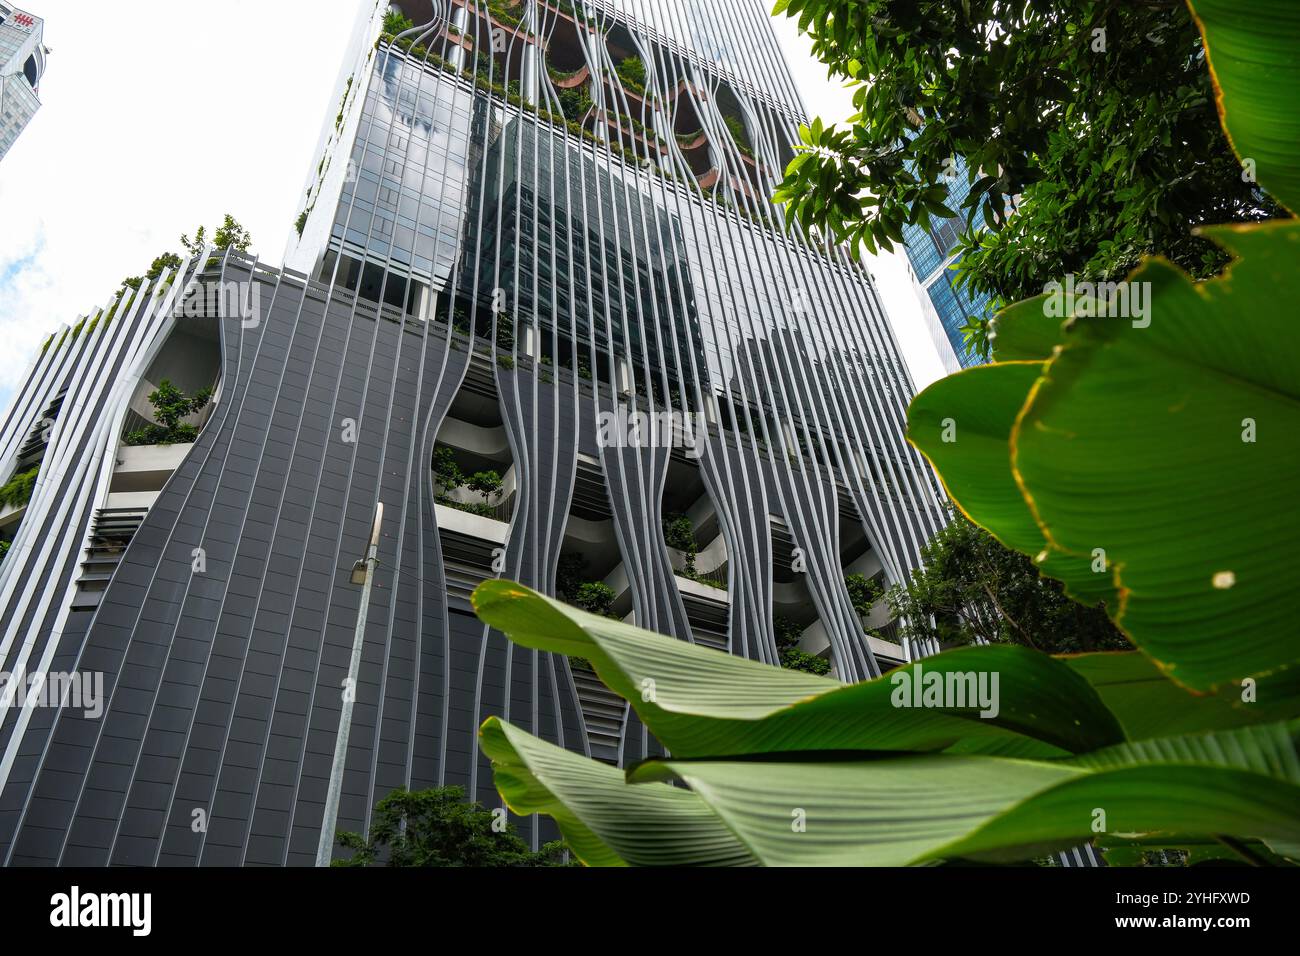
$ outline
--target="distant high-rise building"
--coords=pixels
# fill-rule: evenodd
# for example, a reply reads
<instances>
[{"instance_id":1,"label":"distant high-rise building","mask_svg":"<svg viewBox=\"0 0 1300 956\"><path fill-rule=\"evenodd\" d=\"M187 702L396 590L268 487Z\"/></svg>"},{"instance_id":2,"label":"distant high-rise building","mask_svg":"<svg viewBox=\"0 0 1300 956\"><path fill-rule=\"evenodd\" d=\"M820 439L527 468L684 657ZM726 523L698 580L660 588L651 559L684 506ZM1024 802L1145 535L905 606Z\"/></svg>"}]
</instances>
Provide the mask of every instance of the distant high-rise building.
<instances>
[{"instance_id":1,"label":"distant high-rise building","mask_svg":"<svg viewBox=\"0 0 1300 956\"><path fill-rule=\"evenodd\" d=\"M39 83L45 69L47 52L43 43L43 20L0 0L0 159L4 158L12 145L40 107Z\"/></svg>"},{"instance_id":2,"label":"distant high-rise building","mask_svg":"<svg viewBox=\"0 0 1300 956\"><path fill-rule=\"evenodd\" d=\"M986 294L972 294L967 288L958 288L953 264L960 258L954 253L967 214L960 207L970 193L966 163L958 157L949 180L948 207L959 212L958 217L949 219L932 218L928 227L917 224L906 224L903 230L906 253L926 320L930 323L932 336L941 359L949 371L980 364L982 360L967 347L960 330L971 317L989 317L992 303Z\"/></svg>"},{"instance_id":3,"label":"distant high-rise building","mask_svg":"<svg viewBox=\"0 0 1300 956\"><path fill-rule=\"evenodd\" d=\"M841 252L798 240L769 199L806 119L767 19L771 0L403 1L400 15L368 0L311 168L283 270L232 251L203 254L49 340L0 424L0 477L18 490L0 512L0 672L56 674L65 702L52 708L0 699L0 861L19 864L312 864L335 771L343 772L339 828L365 831L378 801L395 789L461 785L472 798L499 805L475 732L493 714L576 751L619 765L660 751L633 714L582 661L518 648L476 618L467 597L484 578L505 576L600 613L772 665L794 644L848 681L871 677L908 657L884 601L854 603L845 575L900 582L944 519L938 482L903 437L912 388L868 274ZM352 581L380 504L379 564L366 613L359 678L348 678L362 592ZM333 761L347 693L356 697L343 768ZM535 844L546 826L518 821Z\"/></svg>"}]
</instances>

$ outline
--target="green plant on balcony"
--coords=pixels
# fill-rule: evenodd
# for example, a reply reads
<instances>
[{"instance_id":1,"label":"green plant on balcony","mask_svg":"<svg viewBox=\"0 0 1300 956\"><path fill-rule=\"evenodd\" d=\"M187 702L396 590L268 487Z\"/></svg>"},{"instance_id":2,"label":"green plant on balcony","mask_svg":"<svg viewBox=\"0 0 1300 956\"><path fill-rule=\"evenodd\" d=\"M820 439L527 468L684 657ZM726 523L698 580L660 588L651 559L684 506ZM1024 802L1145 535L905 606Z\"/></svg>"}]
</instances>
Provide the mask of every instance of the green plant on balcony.
<instances>
[{"instance_id":1,"label":"green plant on balcony","mask_svg":"<svg viewBox=\"0 0 1300 956\"><path fill-rule=\"evenodd\" d=\"M602 582L592 582L588 581L578 586L572 601L573 605L591 614L603 617L617 619L617 615L613 611L614 602L617 596L612 587Z\"/></svg>"},{"instance_id":2,"label":"green plant on balcony","mask_svg":"<svg viewBox=\"0 0 1300 956\"><path fill-rule=\"evenodd\" d=\"M845 575L844 582L854 608L859 617L865 617L869 616L874 606L883 596L883 590L877 582L861 574L855 573Z\"/></svg>"},{"instance_id":3,"label":"green plant on balcony","mask_svg":"<svg viewBox=\"0 0 1300 956\"><path fill-rule=\"evenodd\" d=\"M579 122L586 116L593 106L593 101L589 90L585 84L578 87L562 89L557 93L561 109L566 119L573 122Z\"/></svg>"},{"instance_id":4,"label":"green plant on balcony","mask_svg":"<svg viewBox=\"0 0 1300 956\"><path fill-rule=\"evenodd\" d=\"M615 68L617 74L624 84L639 93L644 93L647 77L645 65L640 57L634 55L626 58L617 64Z\"/></svg>"},{"instance_id":5,"label":"green plant on balcony","mask_svg":"<svg viewBox=\"0 0 1300 956\"><path fill-rule=\"evenodd\" d=\"M564 71L548 64L547 69L548 76L556 83L562 83L572 79L586 69L586 63L572 70Z\"/></svg>"},{"instance_id":6,"label":"green plant on balcony","mask_svg":"<svg viewBox=\"0 0 1300 956\"><path fill-rule=\"evenodd\" d=\"M186 417L200 411L208 405L213 395L213 389L207 386L190 396L164 378L156 389L147 398L154 409L155 423L127 434L123 442L129 446L165 445L192 443L197 439L199 428L182 420Z\"/></svg>"},{"instance_id":7,"label":"green plant on balcony","mask_svg":"<svg viewBox=\"0 0 1300 956\"><path fill-rule=\"evenodd\" d=\"M0 507L10 507L17 508L26 506L31 499L40 469L39 465L22 472L15 473L0 489Z\"/></svg>"},{"instance_id":8,"label":"green plant on balcony","mask_svg":"<svg viewBox=\"0 0 1300 956\"><path fill-rule=\"evenodd\" d=\"M438 444L435 448L433 459L433 473L436 486L445 493L449 493L462 486L465 481L465 476L461 470L455 456L453 449L444 444Z\"/></svg>"},{"instance_id":9,"label":"green plant on balcony","mask_svg":"<svg viewBox=\"0 0 1300 956\"><path fill-rule=\"evenodd\" d=\"M415 23L401 12L390 9L384 19L383 32L395 36L415 27Z\"/></svg>"},{"instance_id":10,"label":"green plant on balcony","mask_svg":"<svg viewBox=\"0 0 1300 956\"><path fill-rule=\"evenodd\" d=\"M490 15L499 22L515 28L521 27L522 23L521 18L514 8L518 8L518 0L511 1L507 0L488 0L487 4Z\"/></svg>"},{"instance_id":11,"label":"green plant on balcony","mask_svg":"<svg viewBox=\"0 0 1300 956\"><path fill-rule=\"evenodd\" d=\"M791 619L779 614L773 617L775 637L780 663L783 668L822 676L830 673L830 661L801 650L798 645L802 635L803 628Z\"/></svg>"},{"instance_id":12,"label":"green plant on balcony","mask_svg":"<svg viewBox=\"0 0 1300 956\"><path fill-rule=\"evenodd\" d=\"M475 473L468 478L465 485L468 489L483 496L485 506L490 506L493 498L498 497L502 491L503 480L500 474L494 470L483 470Z\"/></svg>"},{"instance_id":13,"label":"green plant on balcony","mask_svg":"<svg viewBox=\"0 0 1300 956\"><path fill-rule=\"evenodd\" d=\"M732 137L741 152L752 159L754 155L746 130L740 119L734 116L729 115L725 117L725 122Z\"/></svg>"},{"instance_id":14,"label":"green plant on balcony","mask_svg":"<svg viewBox=\"0 0 1300 956\"><path fill-rule=\"evenodd\" d=\"M694 578L696 571L695 563L698 552L698 543L695 536L693 523L687 515L679 513L667 515L663 520L663 536L666 545L682 553L684 561L682 572L687 578Z\"/></svg>"}]
</instances>

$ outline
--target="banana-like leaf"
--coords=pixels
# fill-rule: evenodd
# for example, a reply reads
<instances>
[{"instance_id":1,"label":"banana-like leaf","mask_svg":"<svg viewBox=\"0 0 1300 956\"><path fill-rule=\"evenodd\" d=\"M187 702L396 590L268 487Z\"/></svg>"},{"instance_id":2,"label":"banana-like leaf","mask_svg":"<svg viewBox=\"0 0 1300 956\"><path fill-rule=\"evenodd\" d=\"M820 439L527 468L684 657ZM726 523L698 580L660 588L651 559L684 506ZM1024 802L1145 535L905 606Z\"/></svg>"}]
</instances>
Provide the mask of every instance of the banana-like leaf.
<instances>
[{"instance_id":1,"label":"banana-like leaf","mask_svg":"<svg viewBox=\"0 0 1300 956\"><path fill-rule=\"evenodd\" d=\"M1209 734L1122 745L1084 757L1060 761L1026 761L984 756L919 755L864 761L733 761L668 759L645 762L628 775L632 781L682 780L718 815L760 861L769 865L898 865L958 857L998 860L1020 859L1091 838L1099 832L1221 834L1286 842L1300 834L1300 769L1295 756L1295 725L1278 723Z\"/></svg>"},{"instance_id":2,"label":"banana-like leaf","mask_svg":"<svg viewBox=\"0 0 1300 956\"><path fill-rule=\"evenodd\" d=\"M698 796L682 788L662 784L630 785L621 771L550 744L494 716L480 727L480 746L493 762L495 783L505 803L517 814L543 813L554 817L570 850L584 863L591 866L654 865L754 865L755 859Z\"/></svg>"},{"instance_id":3,"label":"banana-like leaf","mask_svg":"<svg viewBox=\"0 0 1300 956\"><path fill-rule=\"evenodd\" d=\"M1203 37L1222 121L1238 156L1253 163L1257 181L1287 208L1300 212L1300 169L1295 159L1300 136L1300 9L1293 0L1188 0Z\"/></svg>"},{"instance_id":4,"label":"banana-like leaf","mask_svg":"<svg viewBox=\"0 0 1300 956\"><path fill-rule=\"evenodd\" d=\"M999 312L992 321L990 335L994 362L1033 361L1041 363L1050 357L1063 336L1066 319L1048 315L1042 306L1042 296L1010 305Z\"/></svg>"},{"instance_id":5,"label":"banana-like leaf","mask_svg":"<svg viewBox=\"0 0 1300 956\"><path fill-rule=\"evenodd\" d=\"M1072 597L1089 604L1104 602L1113 615L1120 604L1112 579L1112 568L1086 550L1074 554L1050 544L1022 494L1011 466L1010 443L1015 424L1043 370L1044 362L1031 360L987 365L968 369L933 384L914 399L909 410L907 439L930 460L954 503L974 521L989 530L1003 545L1032 557L1043 573L1063 581Z\"/></svg>"},{"instance_id":6,"label":"banana-like leaf","mask_svg":"<svg viewBox=\"0 0 1300 956\"><path fill-rule=\"evenodd\" d=\"M1136 652L1082 654L1060 658L1095 688L1104 703L1120 722L1129 741L1207 730L1215 730L1300 717L1300 666L1291 666L1254 679L1248 684L1233 682L1222 686L1215 693L1191 694L1168 679L1147 657Z\"/></svg>"},{"instance_id":7,"label":"banana-like leaf","mask_svg":"<svg viewBox=\"0 0 1300 956\"><path fill-rule=\"evenodd\" d=\"M1149 260L1130 277L1130 288L1147 290L1147 319L1077 318L1035 385L1011 437L1011 467L1052 548L1071 554L1104 553L1121 593L1116 622L1176 681L1198 690L1289 664L1300 656L1290 615L1295 583L1290 561L1300 546L1300 511L1294 507L1293 478L1300 470L1300 399L1300 337L1292 335L1279 304L1300 298L1300 223L1286 221L1251 227L1205 230L1239 257L1223 277L1197 283L1161 260Z\"/></svg>"},{"instance_id":8,"label":"banana-like leaf","mask_svg":"<svg viewBox=\"0 0 1300 956\"><path fill-rule=\"evenodd\" d=\"M587 657L604 683L633 705L641 719L671 753L684 757L808 751L941 750L963 740L968 752L1015 740L1018 755L1044 757L1085 752L1124 740L1121 726L1087 682L1064 662L1015 646L970 647L951 651L899 669L877 680L851 685L758 663L642 630L619 621L588 614L508 581L487 581L477 589L472 600L480 618L525 647ZM962 691L965 702L953 696L925 698L925 689L937 685ZM991 708L976 701L981 682Z\"/></svg>"}]
</instances>

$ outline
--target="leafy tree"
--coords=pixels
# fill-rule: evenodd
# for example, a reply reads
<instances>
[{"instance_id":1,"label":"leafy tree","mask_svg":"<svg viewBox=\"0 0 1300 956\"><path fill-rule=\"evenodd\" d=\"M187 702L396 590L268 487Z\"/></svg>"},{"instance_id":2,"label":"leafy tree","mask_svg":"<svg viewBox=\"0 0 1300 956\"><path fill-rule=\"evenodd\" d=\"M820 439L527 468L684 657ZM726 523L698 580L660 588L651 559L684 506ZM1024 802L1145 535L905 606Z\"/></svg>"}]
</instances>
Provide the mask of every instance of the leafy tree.
<instances>
[{"instance_id":1,"label":"leafy tree","mask_svg":"<svg viewBox=\"0 0 1300 956\"><path fill-rule=\"evenodd\" d=\"M613 606L616 596L614 589L602 582L585 582L578 587L572 603L577 607L590 613L606 617L616 617L613 611Z\"/></svg>"},{"instance_id":2,"label":"leafy tree","mask_svg":"<svg viewBox=\"0 0 1300 956\"><path fill-rule=\"evenodd\" d=\"M829 674L831 665L828 660L801 650L797 646L802 635L802 628L794 621L781 615L775 615L773 619L776 643L781 665L784 669L800 671L821 676Z\"/></svg>"},{"instance_id":3,"label":"leafy tree","mask_svg":"<svg viewBox=\"0 0 1300 956\"><path fill-rule=\"evenodd\" d=\"M457 462L453 451L448 445L438 444L435 449L433 459L433 470L436 483L445 493L453 490L463 485L466 479Z\"/></svg>"},{"instance_id":4,"label":"leafy tree","mask_svg":"<svg viewBox=\"0 0 1300 956\"><path fill-rule=\"evenodd\" d=\"M7 540L0 540L0 564L2 564L9 551L11 542Z\"/></svg>"},{"instance_id":5,"label":"leafy tree","mask_svg":"<svg viewBox=\"0 0 1300 956\"><path fill-rule=\"evenodd\" d=\"M688 576L693 576L696 570L695 561L698 551L698 544L695 536L693 524L688 516L678 513L665 516L663 523L663 534L666 545L683 553L685 557L685 570Z\"/></svg>"},{"instance_id":6,"label":"leafy tree","mask_svg":"<svg viewBox=\"0 0 1300 956\"><path fill-rule=\"evenodd\" d=\"M217 249L222 250L232 248L240 252L246 252L251 248L253 240L250 232L229 214L225 214L222 225L214 233L213 243Z\"/></svg>"},{"instance_id":7,"label":"leafy tree","mask_svg":"<svg viewBox=\"0 0 1300 956\"><path fill-rule=\"evenodd\" d=\"M1001 303L1040 294L1045 284L1072 272L1080 281L1121 279L1144 254L1162 254L1199 278L1215 274L1228 262L1225 251L1193 231L1205 223L1253 221L1285 214L1236 159L1216 117L1215 97L1199 32L1183 2L1117 3L1107 0L968 0L778 0L773 13L796 17L831 76L853 82L856 113L842 128L814 121L775 196L801 224L870 251L902 242L904 223L929 224L965 212L958 280ZM961 211L947 205L949 186L957 182L954 156L965 160L971 191Z\"/></svg>"},{"instance_id":8,"label":"leafy tree","mask_svg":"<svg viewBox=\"0 0 1300 956\"><path fill-rule=\"evenodd\" d=\"M482 495L486 504L490 503L491 498L499 494L502 488L503 480L499 473L494 470L487 470L474 473L466 482L466 486L471 490Z\"/></svg>"},{"instance_id":9,"label":"leafy tree","mask_svg":"<svg viewBox=\"0 0 1300 956\"><path fill-rule=\"evenodd\" d=\"M247 252L252 246L252 234L228 213L214 234L213 245L219 250L233 248L241 252ZM144 276L129 277L123 280L122 289L130 288L138 291L144 283L155 281L165 269L177 270L185 261L180 255L169 251L157 256ZM200 255L207 246L207 231L205 226L199 225L192 240L187 232L180 237L180 244L189 257Z\"/></svg>"},{"instance_id":10,"label":"leafy tree","mask_svg":"<svg viewBox=\"0 0 1300 956\"><path fill-rule=\"evenodd\" d=\"M903 633L912 638L933 638L945 645L973 643L977 638L993 643L1016 643L1053 653L1130 649L1130 643L1113 624L1102 606L1089 607L1068 598L1060 582L1041 576L1029 556L1005 548L991 534L957 513L948 526L933 537L922 551L923 562L905 585L895 585L888 593L891 611L903 621Z\"/></svg>"},{"instance_id":11,"label":"leafy tree","mask_svg":"<svg viewBox=\"0 0 1300 956\"><path fill-rule=\"evenodd\" d=\"M122 284L124 292L127 287L138 291L145 281L152 282L160 277L164 270L174 270L180 267L184 261L180 256L173 253L163 253L154 259L145 275L126 278Z\"/></svg>"},{"instance_id":12,"label":"leafy tree","mask_svg":"<svg viewBox=\"0 0 1300 956\"><path fill-rule=\"evenodd\" d=\"M39 472L39 465L25 471L13 474L0 488L0 507L7 506L18 508L26 505L31 499Z\"/></svg>"},{"instance_id":13,"label":"leafy tree","mask_svg":"<svg viewBox=\"0 0 1300 956\"><path fill-rule=\"evenodd\" d=\"M189 396L165 378L147 399L154 408L156 423L128 434L123 441L130 446L190 443L197 439L198 428L181 420L187 416L201 410L210 402L213 392L208 386Z\"/></svg>"},{"instance_id":14,"label":"leafy tree","mask_svg":"<svg viewBox=\"0 0 1300 956\"><path fill-rule=\"evenodd\" d=\"M332 861L336 867L363 867L382 861L390 867L541 867L565 865L563 844L558 841L544 845L539 853L532 852L511 825L498 833L494 813L478 803L466 802L462 787L449 786L413 792L401 789L392 792L377 804L368 840L359 833L338 832L338 844L354 851L350 859Z\"/></svg>"},{"instance_id":15,"label":"leafy tree","mask_svg":"<svg viewBox=\"0 0 1300 956\"><path fill-rule=\"evenodd\" d=\"M191 257L201 254L207 248L207 232L205 226L200 225L196 231L192 241L187 234L182 234L180 241L182 245Z\"/></svg>"},{"instance_id":16,"label":"leafy tree","mask_svg":"<svg viewBox=\"0 0 1300 956\"><path fill-rule=\"evenodd\" d=\"M222 224L214 232L212 243L218 250L234 249L245 253L252 246L252 238L248 230L230 215L226 214ZM200 255L207 247L206 227L200 225L194 235L194 239L190 240L187 233L182 235L181 244L191 256Z\"/></svg>"},{"instance_id":17,"label":"leafy tree","mask_svg":"<svg viewBox=\"0 0 1300 956\"><path fill-rule=\"evenodd\" d=\"M863 575L856 573L845 575L844 581L854 607L858 615L862 617L869 615L873 607L883 595L883 591L879 584Z\"/></svg>"}]
</instances>

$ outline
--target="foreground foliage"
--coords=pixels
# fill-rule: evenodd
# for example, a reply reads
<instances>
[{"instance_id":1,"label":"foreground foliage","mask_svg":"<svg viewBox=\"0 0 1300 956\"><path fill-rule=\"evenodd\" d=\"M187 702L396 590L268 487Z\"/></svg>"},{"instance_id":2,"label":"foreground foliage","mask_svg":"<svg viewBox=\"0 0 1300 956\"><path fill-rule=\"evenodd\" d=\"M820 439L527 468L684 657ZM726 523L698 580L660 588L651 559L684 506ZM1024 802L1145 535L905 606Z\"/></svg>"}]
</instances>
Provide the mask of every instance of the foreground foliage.
<instances>
[{"instance_id":1,"label":"foreground foliage","mask_svg":"<svg viewBox=\"0 0 1300 956\"><path fill-rule=\"evenodd\" d=\"M777 196L802 223L872 250L902 241L902 225L960 216L966 230L960 241L960 280L1004 303L1026 298L1067 273L1094 280L1122 278L1146 254L1161 254L1198 278L1221 271L1229 256L1195 229L1204 224L1257 221L1286 214L1254 181L1295 165L1286 155L1253 151L1246 170L1217 122L1214 93L1198 26L1185 4L1062 0L1029 4L998 0L779 0L774 11L794 17L812 38L814 54L835 78L855 82L854 105L860 112L841 127L815 123L808 132L807 149L791 163ZM957 184L956 157L963 159L971 195L960 207L948 206L950 189ZM1266 15L1293 16L1290 0L1264 5ZM1014 196L1016 212L1005 215Z\"/></svg>"},{"instance_id":2,"label":"foreground foliage","mask_svg":"<svg viewBox=\"0 0 1300 956\"><path fill-rule=\"evenodd\" d=\"M947 652L871 682L854 685L752 662L579 611L508 582L490 581L474 594L479 616L523 646L584 657L606 685L625 698L673 757L645 762L626 773L553 746L496 717L485 722L480 742L494 764L498 789L514 812L553 815L573 853L589 865L846 864L896 865L962 857L984 860L1024 860L1098 835L1162 833L1173 843L1225 834L1262 853L1285 853L1300 837L1300 762L1296 758L1300 688L1292 675L1262 679L1255 703L1244 702L1237 687L1201 698L1184 693L1137 652L1056 658L1014 646L973 647ZM941 687L950 675L998 674L998 712L981 718L979 703L924 707L897 706L903 678Z\"/></svg>"}]
</instances>

